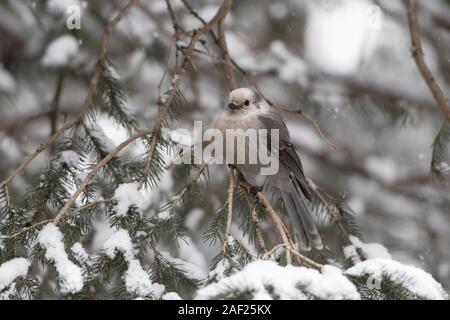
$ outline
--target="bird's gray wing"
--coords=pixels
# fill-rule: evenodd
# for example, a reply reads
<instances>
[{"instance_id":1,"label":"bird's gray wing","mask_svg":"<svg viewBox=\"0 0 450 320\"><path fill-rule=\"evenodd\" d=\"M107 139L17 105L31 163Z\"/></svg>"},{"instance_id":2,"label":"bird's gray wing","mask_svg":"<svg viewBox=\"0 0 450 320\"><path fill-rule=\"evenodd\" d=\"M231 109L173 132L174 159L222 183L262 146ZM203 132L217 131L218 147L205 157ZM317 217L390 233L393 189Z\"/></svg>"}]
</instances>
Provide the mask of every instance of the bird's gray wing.
<instances>
[{"instance_id":1,"label":"bird's gray wing","mask_svg":"<svg viewBox=\"0 0 450 320\"><path fill-rule=\"evenodd\" d=\"M260 115L259 118L263 128L269 129L268 134L268 147L270 151L270 129L279 129L280 144L279 157L280 162L296 179L297 183L305 197L309 200L311 200L311 196L303 170L303 167L299 156L293 144L291 144L288 130L284 121L281 116L276 112L271 112L271 113Z\"/></svg>"}]
</instances>

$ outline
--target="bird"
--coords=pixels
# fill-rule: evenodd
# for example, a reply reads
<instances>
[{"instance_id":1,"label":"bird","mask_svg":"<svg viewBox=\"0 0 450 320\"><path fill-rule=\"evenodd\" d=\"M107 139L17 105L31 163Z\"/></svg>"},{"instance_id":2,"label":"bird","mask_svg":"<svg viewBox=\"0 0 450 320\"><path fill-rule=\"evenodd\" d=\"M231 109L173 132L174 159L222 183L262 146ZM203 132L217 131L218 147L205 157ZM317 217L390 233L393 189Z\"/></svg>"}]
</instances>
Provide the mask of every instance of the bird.
<instances>
[{"instance_id":1,"label":"bird","mask_svg":"<svg viewBox=\"0 0 450 320\"><path fill-rule=\"evenodd\" d=\"M238 154L245 152L246 156L246 162L237 164L235 156L233 166L237 168L247 181L256 187L258 192L263 189L257 184L269 185L279 190L286 209L297 244L300 250L309 251L312 247L322 251L323 246L322 241L307 203L312 201L311 191L304 173L302 163L295 147L291 142L289 131L284 120L276 108L272 106L255 90L248 88L238 88L230 91L228 104L217 118L214 127L222 133L223 139L223 151L227 153L226 145L233 143L234 152ZM267 129L269 133L274 129L278 129L279 150L273 150L279 161L279 167L276 173L262 177L260 170L262 166L261 162L253 163L248 162L248 153L256 151L257 141L248 141L245 146L246 150L236 150L237 146L231 141L227 140L226 131L230 129L243 129L236 131L242 133L248 129ZM271 141L271 135L268 133L267 144Z\"/></svg>"}]
</instances>

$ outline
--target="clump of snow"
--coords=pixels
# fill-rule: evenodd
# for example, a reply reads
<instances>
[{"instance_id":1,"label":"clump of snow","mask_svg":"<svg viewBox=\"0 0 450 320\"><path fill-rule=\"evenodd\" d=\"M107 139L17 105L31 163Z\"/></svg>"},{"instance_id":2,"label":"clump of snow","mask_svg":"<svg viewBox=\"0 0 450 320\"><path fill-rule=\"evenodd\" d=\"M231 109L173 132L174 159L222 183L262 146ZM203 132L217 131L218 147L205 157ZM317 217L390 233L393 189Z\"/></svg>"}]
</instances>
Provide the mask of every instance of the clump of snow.
<instances>
[{"instance_id":1,"label":"clump of snow","mask_svg":"<svg viewBox=\"0 0 450 320\"><path fill-rule=\"evenodd\" d=\"M128 292L132 292L140 296L145 296L150 294L156 297L161 297L165 289L163 285L157 284L153 284L150 279L148 274L144 271L141 265L137 259L132 259L128 261L128 268L124 275L126 288Z\"/></svg>"},{"instance_id":2,"label":"clump of snow","mask_svg":"<svg viewBox=\"0 0 450 320\"><path fill-rule=\"evenodd\" d=\"M412 293L423 299L427 299L438 300L445 299L445 292L441 285L428 273L418 268L411 266L402 264L394 260L378 258L376 258L357 263L356 265L345 271L345 274L352 276L364 276L368 275L373 278L375 277L381 281L385 276L397 284L408 289Z\"/></svg>"},{"instance_id":3,"label":"clump of snow","mask_svg":"<svg viewBox=\"0 0 450 320\"><path fill-rule=\"evenodd\" d=\"M339 269L333 266L324 266L322 273L316 270L303 267L299 267L289 266L283 267L271 261L265 261L259 260L249 264L241 271L199 290L196 299L212 299L218 295L225 294L231 290L242 292L251 292L253 299L272 299L277 298L286 300L295 299L308 299L311 295L319 299L360 299L360 296L355 287L341 272Z\"/></svg>"},{"instance_id":4,"label":"clump of snow","mask_svg":"<svg viewBox=\"0 0 450 320\"><path fill-rule=\"evenodd\" d=\"M0 265L0 292L6 288L17 278L26 276L30 263L27 259L23 258L15 258Z\"/></svg>"},{"instance_id":5,"label":"clump of snow","mask_svg":"<svg viewBox=\"0 0 450 320\"><path fill-rule=\"evenodd\" d=\"M180 296L175 292L169 292L167 293L162 296L162 300L182 300Z\"/></svg>"},{"instance_id":6,"label":"clump of snow","mask_svg":"<svg viewBox=\"0 0 450 320\"><path fill-rule=\"evenodd\" d=\"M102 127L95 123L91 123L93 124L90 124L90 134L101 144L100 148L104 151L109 153L110 152L115 148L115 146L113 142L105 133Z\"/></svg>"},{"instance_id":7,"label":"clump of snow","mask_svg":"<svg viewBox=\"0 0 450 320\"><path fill-rule=\"evenodd\" d=\"M219 261L215 267L215 268L210 271L208 275L208 278L218 280L224 279L226 276L226 272L230 266L228 261L224 259L224 260Z\"/></svg>"},{"instance_id":8,"label":"clump of snow","mask_svg":"<svg viewBox=\"0 0 450 320\"><path fill-rule=\"evenodd\" d=\"M83 278L81 268L77 266L72 262L69 259L64 247L63 239L63 235L56 225L50 223L45 225L39 233L37 239L38 242L46 251L45 257L54 263L60 279L61 292L66 293L75 293L80 291L83 287Z\"/></svg>"},{"instance_id":9,"label":"clump of snow","mask_svg":"<svg viewBox=\"0 0 450 320\"><path fill-rule=\"evenodd\" d=\"M380 258L387 259L393 259L388 251L383 245L376 243L364 243L358 238L354 236L349 236L349 238L351 245L344 247L343 251L346 258L351 260L354 263L360 262L361 260L357 251L360 250L364 256L363 258L368 259Z\"/></svg>"},{"instance_id":10,"label":"clump of snow","mask_svg":"<svg viewBox=\"0 0 450 320\"><path fill-rule=\"evenodd\" d=\"M2 291L0 291L0 300L9 300L13 297L16 292L15 283L12 283L8 288Z\"/></svg>"},{"instance_id":11,"label":"clump of snow","mask_svg":"<svg viewBox=\"0 0 450 320\"><path fill-rule=\"evenodd\" d=\"M80 155L75 152L71 150L66 150L62 152L61 153L57 163L60 165L64 164L64 163L70 167L77 167L80 162Z\"/></svg>"},{"instance_id":12,"label":"clump of snow","mask_svg":"<svg viewBox=\"0 0 450 320\"><path fill-rule=\"evenodd\" d=\"M114 199L117 201L116 210L118 216L126 216L129 208L133 206L137 208L141 214L145 208L145 200L139 190L139 186L135 183L125 183L119 185L115 191L114 195Z\"/></svg>"},{"instance_id":13,"label":"clump of snow","mask_svg":"<svg viewBox=\"0 0 450 320\"><path fill-rule=\"evenodd\" d=\"M7 93L12 93L15 91L16 87L16 82L13 76L0 65L0 91L3 91Z\"/></svg>"},{"instance_id":14,"label":"clump of snow","mask_svg":"<svg viewBox=\"0 0 450 320\"><path fill-rule=\"evenodd\" d=\"M134 255L134 251L132 243L129 234L125 229L119 229L113 233L105 242L103 246L103 250L108 257L112 259L115 257L116 251L122 252L127 260L131 260Z\"/></svg>"},{"instance_id":15,"label":"clump of snow","mask_svg":"<svg viewBox=\"0 0 450 320\"><path fill-rule=\"evenodd\" d=\"M82 264L88 261L89 260L89 256L88 254L80 242L76 242L71 248L71 251L78 263Z\"/></svg>"},{"instance_id":16,"label":"clump of snow","mask_svg":"<svg viewBox=\"0 0 450 320\"><path fill-rule=\"evenodd\" d=\"M115 258L116 251L121 251L128 265L128 268L124 275L125 284L127 291L135 294L139 296L144 296L151 295L155 298L160 298L165 289L163 285L151 282L149 275L145 272L140 263L135 257L132 241L127 231L123 229L117 229L104 244L103 249L106 255L111 258Z\"/></svg>"},{"instance_id":17,"label":"clump of snow","mask_svg":"<svg viewBox=\"0 0 450 320\"><path fill-rule=\"evenodd\" d=\"M53 68L57 68L67 66L73 57L75 57L78 52L79 46L78 41L73 36L67 35L63 35L56 39L51 42L47 47L44 55L41 61L41 64L46 67Z\"/></svg>"},{"instance_id":18,"label":"clump of snow","mask_svg":"<svg viewBox=\"0 0 450 320\"><path fill-rule=\"evenodd\" d=\"M169 210L164 211L160 212L159 212L157 216L159 220L169 220L171 217L172 216Z\"/></svg>"}]
</instances>

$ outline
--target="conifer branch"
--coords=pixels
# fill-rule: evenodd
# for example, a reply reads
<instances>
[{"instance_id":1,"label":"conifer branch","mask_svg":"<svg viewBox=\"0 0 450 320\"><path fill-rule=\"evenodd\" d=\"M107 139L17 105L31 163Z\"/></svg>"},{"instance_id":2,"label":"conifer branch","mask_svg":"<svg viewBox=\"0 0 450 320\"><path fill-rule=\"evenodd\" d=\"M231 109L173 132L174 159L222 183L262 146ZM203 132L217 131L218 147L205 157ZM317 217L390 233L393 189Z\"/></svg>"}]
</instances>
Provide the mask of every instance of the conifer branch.
<instances>
[{"instance_id":1,"label":"conifer branch","mask_svg":"<svg viewBox=\"0 0 450 320\"><path fill-rule=\"evenodd\" d=\"M66 123L44 142L39 145L34 151L34 152L27 156L14 171L10 176L0 183L0 188L2 188L12 181L15 177L23 171L35 157L54 143L65 131L82 122L85 114L91 105L97 90L97 85L103 69L103 65L105 65L108 46L110 35L119 22L126 16L131 8L138 3L139 0L130 0L126 6L118 13L104 29L102 36L98 53L98 58L96 68L93 76L90 82L90 86L79 115L77 118Z\"/></svg>"},{"instance_id":2,"label":"conifer branch","mask_svg":"<svg viewBox=\"0 0 450 320\"><path fill-rule=\"evenodd\" d=\"M51 136L55 134L57 130L59 112L60 104L60 99L62 94L64 81L65 77L65 73L63 71L59 76L57 82L56 89L51 106L52 104L51 109L52 109L49 114L50 121L51 125Z\"/></svg>"},{"instance_id":3,"label":"conifer branch","mask_svg":"<svg viewBox=\"0 0 450 320\"><path fill-rule=\"evenodd\" d=\"M71 128L79 122L79 119L75 119L68 122L62 127L55 132L50 138L43 143L38 146L35 150L24 159L9 177L4 180L0 183L0 188L4 188L8 184L19 174L29 165L31 161L49 146L55 142L65 131Z\"/></svg>"},{"instance_id":4,"label":"conifer branch","mask_svg":"<svg viewBox=\"0 0 450 320\"><path fill-rule=\"evenodd\" d=\"M62 219L78 197L102 168L118 155L117 154L131 143L147 134L148 133L147 129L136 133L124 141L112 150L108 155L95 165L95 166L82 181L75 192L70 198L64 206L58 213L53 220L56 225Z\"/></svg>"}]
</instances>

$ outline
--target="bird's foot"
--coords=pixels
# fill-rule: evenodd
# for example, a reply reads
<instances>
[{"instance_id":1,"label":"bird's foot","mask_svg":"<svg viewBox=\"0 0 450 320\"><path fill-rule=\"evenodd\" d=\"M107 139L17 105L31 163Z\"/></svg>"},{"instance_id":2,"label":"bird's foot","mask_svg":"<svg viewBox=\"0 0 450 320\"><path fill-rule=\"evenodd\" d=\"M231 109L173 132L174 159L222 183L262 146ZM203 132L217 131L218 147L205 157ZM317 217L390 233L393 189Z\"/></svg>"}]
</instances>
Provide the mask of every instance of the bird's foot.
<instances>
[{"instance_id":1,"label":"bird's foot","mask_svg":"<svg viewBox=\"0 0 450 320\"><path fill-rule=\"evenodd\" d=\"M252 186L250 189L250 193L252 197L256 199L257 197L257 193L262 191L263 190L262 186Z\"/></svg>"}]
</instances>

